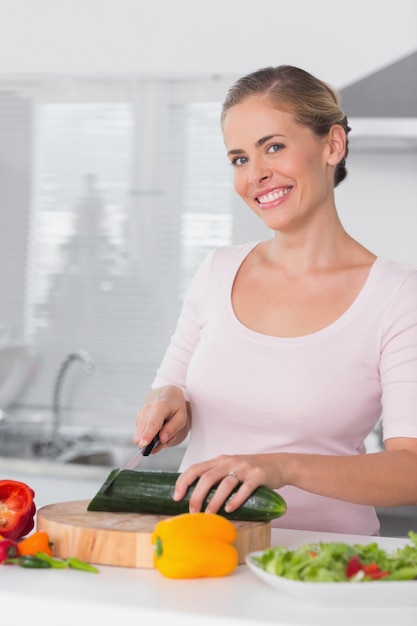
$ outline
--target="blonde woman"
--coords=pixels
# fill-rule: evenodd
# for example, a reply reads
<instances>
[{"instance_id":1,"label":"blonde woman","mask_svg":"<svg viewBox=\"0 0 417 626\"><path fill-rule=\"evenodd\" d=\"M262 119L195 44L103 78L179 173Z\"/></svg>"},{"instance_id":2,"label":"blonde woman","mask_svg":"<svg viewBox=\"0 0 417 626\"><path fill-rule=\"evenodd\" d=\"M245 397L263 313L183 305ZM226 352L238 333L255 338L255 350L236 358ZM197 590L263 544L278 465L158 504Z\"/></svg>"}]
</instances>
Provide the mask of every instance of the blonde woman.
<instances>
[{"instance_id":1,"label":"blonde woman","mask_svg":"<svg viewBox=\"0 0 417 626\"><path fill-rule=\"evenodd\" d=\"M287 513L273 525L288 528L375 535L380 531L375 507L417 504L417 270L375 255L345 232L335 205L334 189L345 177L349 127L335 90L303 70L289 65L259 70L238 80L226 96L221 121L227 155L233 168L235 191L272 232L271 239L212 250L199 269L191 285L173 337L149 393L136 419L135 442L144 446L160 430L161 450L190 436L174 498L180 500L191 483L198 479L189 508L198 512L211 486L218 485L207 510L215 513L239 483L239 490L227 505L229 511L238 507L259 484L278 490L287 502ZM364 441L382 415L385 451L365 455Z\"/></svg>"}]
</instances>

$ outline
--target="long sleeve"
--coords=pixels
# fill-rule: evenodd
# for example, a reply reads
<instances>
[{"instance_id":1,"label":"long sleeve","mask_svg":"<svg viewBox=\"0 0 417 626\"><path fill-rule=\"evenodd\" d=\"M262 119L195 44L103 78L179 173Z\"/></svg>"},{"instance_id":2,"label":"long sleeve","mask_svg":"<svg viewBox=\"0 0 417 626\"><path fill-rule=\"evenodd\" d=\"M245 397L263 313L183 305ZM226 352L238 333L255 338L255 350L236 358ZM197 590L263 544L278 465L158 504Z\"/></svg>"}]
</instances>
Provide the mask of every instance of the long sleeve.
<instances>
[{"instance_id":1,"label":"long sleeve","mask_svg":"<svg viewBox=\"0 0 417 626\"><path fill-rule=\"evenodd\" d=\"M187 400L189 400L186 383L187 371L190 360L200 340L201 327L199 318L202 298L209 276L213 253L211 251L206 257L198 269L187 291L181 310L174 333L171 337L170 342L152 384L152 388L168 385L174 385L182 389Z\"/></svg>"}]
</instances>

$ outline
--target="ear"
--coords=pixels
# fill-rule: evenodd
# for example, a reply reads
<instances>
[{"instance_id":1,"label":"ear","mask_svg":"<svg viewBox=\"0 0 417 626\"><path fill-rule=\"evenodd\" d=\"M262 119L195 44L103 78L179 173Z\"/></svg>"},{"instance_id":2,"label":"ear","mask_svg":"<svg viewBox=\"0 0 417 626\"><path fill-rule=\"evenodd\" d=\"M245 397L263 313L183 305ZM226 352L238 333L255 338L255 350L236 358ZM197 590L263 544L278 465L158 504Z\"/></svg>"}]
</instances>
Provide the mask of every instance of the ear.
<instances>
[{"instance_id":1,"label":"ear","mask_svg":"<svg viewBox=\"0 0 417 626\"><path fill-rule=\"evenodd\" d=\"M345 155L346 149L346 134L344 130L340 124L334 124L330 129L327 138L328 153L327 156L327 163L330 165L336 165L342 160Z\"/></svg>"}]
</instances>

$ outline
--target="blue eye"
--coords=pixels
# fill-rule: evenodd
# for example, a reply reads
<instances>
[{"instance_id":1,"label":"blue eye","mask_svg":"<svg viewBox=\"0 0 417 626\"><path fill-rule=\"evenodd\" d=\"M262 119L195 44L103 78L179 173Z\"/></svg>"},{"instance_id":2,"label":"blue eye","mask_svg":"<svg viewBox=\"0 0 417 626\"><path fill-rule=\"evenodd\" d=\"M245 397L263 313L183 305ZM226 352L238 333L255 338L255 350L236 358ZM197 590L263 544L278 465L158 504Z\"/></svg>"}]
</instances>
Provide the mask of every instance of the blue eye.
<instances>
[{"instance_id":1,"label":"blue eye","mask_svg":"<svg viewBox=\"0 0 417 626\"><path fill-rule=\"evenodd\" d=\"M273 144L268 147L268 152L273 152L273 153L281 151L284 147L284 145L280 143L275 143L277 144Z\"/></svg>"},{"instance_id":2,"label":"blue eye","mask_svg":"<svg viewBox=\"0 0 417 626\"><path fill-rule=\"evenodd\" d=\"M248 158L246 157L241 156L234 158L231 162L232 166L236 166L238 167L243 165L248 162Z\"/></svg>"}]
</instances>

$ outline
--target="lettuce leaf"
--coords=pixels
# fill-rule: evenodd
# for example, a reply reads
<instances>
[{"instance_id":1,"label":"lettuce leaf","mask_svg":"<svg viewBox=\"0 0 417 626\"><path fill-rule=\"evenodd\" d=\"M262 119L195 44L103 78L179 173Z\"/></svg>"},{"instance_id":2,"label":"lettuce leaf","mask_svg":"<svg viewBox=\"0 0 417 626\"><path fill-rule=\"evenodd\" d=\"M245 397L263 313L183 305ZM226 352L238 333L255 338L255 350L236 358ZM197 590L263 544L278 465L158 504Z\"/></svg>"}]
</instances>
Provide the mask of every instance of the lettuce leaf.
<instances>
[{"instance_id":1,"label":"lettuce leaf","mask_svg":"<svg viewBox=\"0 0 417 626\"><path fill-rule=\"evenodd\" d=\"M388 574L377 581L402 580L410 580L417 579L417 533L410 531L408 535L410 542L392 552L388 552L374 542L363 545L359 544L350 545L342 542L320 542L304 544L295 549L289 549L283 546L277 546L266 550L260 555L253 559L261 568L272 574L294 580L314 582L365 582L375 580L362 571L356 576L349 578L347 574L348 563L353 557L357 557L364 566L373 564Z\"/></svg>"}]
</instances>

